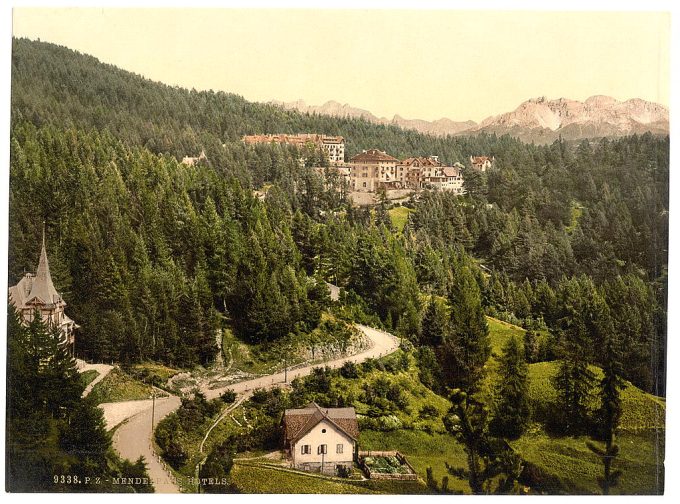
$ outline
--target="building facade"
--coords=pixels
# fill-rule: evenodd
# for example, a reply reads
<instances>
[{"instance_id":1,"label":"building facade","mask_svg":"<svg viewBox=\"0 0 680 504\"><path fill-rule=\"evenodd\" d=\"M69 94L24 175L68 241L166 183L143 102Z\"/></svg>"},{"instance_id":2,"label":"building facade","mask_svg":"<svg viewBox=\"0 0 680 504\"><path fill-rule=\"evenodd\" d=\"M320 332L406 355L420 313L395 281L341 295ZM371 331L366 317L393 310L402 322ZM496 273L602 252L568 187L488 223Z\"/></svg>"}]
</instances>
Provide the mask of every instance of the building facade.
<instances>
[{"instance_id":1,"label":"building facade","mask_svg":"<svg viewBox=\"0 0 680 504\"><path fill-rule=\"evenodd\" d=\"M323 408L312 402L304 408L285 410L282 421L284 434L284 447L287 451L293 467L297 469L332 474L338 473L340 467L351 468L354 464L359 429L354 408Z\"/></svg>"},{"instance_id":2,"label":"building facade","mask_svg":"<svg viewBox=\"0 0 680 504\"><path fill-rule=\"evenodd\" d=\"M280 144L293 145L302 148L311 143L324 151L330 163L342 163L345 159L345 145L343 136L331 136L312 133L305 133L296 135L282 134L252 135L245 135L242 140L246 145L265 144Z\"/></svg>"},{"instance_id":3,"label":"building facade","mask_svg":"<svg viewBox=\"0 0 680 504\"><path fill-rule=\"evenodd\" d=\"M399 160L378 149L369 149L351 158L347 165L350 169L350 186L352 190L363 192L374 192L383 187L387 189L397 188L399 182L396 168Z\"/></svg>"},{"instance_id":4,"label":"building facade","mask_svg":"<svg viewBox=\"0 0 680 504\"><path fill-rule=\"evenodd\" d=\"M74 331L78 326L65 313L66 303L54 287L51 277L45 244L44 233L39 263L36 274L26 273L17 284L9 288L9 299L20 315L23 324L27 326L38 312L42 320L48 327L58 329L60 345L66 346L72 355L75 345Z\"/></svg>"},{"instance_id":5,"label":"building facade","mask_svg":"<svg viewBox=\"0 0 680 504\"><path fill-rule=\"evenodd\" d=\"M430 156L428 157L413 157L403 160L397 167L397 169L405 168L404 181L404 186L413 189L431 189L454 192L456 194L464 194L463 184L464 182L462 171L463 167L460 163L456 163L452 166L445 166L439 160L437 156Z\"/></svg>"},{"instance_id":6,"label":"building facade","mask_svg":"<svg viewBox=\"0 0 680 504\"><path fill-rule=\"evenodd\" d=\"M475 169L483 172L492 167L495 162L495 157L481 156L470 156L470 161L471 167Z\"/></svg>"}]
</instances>

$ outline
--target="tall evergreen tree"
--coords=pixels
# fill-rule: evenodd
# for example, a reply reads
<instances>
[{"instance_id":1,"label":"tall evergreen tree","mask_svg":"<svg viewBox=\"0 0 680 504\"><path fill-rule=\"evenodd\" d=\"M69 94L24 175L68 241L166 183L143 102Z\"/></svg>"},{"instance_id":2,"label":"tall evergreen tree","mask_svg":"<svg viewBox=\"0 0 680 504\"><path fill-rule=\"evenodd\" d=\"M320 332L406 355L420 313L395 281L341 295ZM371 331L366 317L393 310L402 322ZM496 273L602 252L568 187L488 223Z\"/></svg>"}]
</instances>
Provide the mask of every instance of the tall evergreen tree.
<instances>
[{"instance_id":1,"label":"tall evergreen tree","mask_svg":"<svg viewBox=\"0 0 680 504\"><path fill-rule=\"evenodd\" d=\"M503 354L500 359L499 377L497 387L496 401L494 405L494 417L490 424L490 429L495 436L512 439L520 437L526 428L530 417L530 406L528 392L528 366L525 360L523 349L514 335L503 348Z\"/></svg>"},{"instance_id":2,"label":"tall evergreen tree","mask_svg":"<svg viewBox=\"0 0 680 504\"><path fill-rule=\"evenodd\" d=\"M447 327L447 318L446 309L442 302L432 295L426 307L421 324L421 331L420 344L431 347L438 347L443 343Z\"/></svg>"},{"instance_id":3,"label":"tall evergreen tree","mask_svg":"<svg viewBox=\"0 0 680 504\"><path fill-rule=\"evenodd\" d=\"M617 337L612 333L607 339L604 351L603 377L600 382L599 387L600 408L597 412L595 425L596 431L594 437L602 440L604 446L599 446L593 442L587 442L587 446L600 458L603 464L603 476L597 480L604 495L608 495L612 487L616 486L621 475L621 470L612 470L612 465L619 452L619 446L614 442L622 414L621 390L626 386L621 377L621 354Z\"/></svg>"},{"instance_id":4,"label":"tall evergreen tree","mask_svg":"<svg viewBox=\"0 0 680 504\"><path fill-rule=\"evenodd\" d=\"M462 263L456 269L449 294L450 315L448 328L444 342L438 349L438 356L447 386L458 387L470 391L474 390L482 375L483 367L491 352L488 327L482 307L480 290L476 280L469 267Z\"/></svg>"}]
</instances>

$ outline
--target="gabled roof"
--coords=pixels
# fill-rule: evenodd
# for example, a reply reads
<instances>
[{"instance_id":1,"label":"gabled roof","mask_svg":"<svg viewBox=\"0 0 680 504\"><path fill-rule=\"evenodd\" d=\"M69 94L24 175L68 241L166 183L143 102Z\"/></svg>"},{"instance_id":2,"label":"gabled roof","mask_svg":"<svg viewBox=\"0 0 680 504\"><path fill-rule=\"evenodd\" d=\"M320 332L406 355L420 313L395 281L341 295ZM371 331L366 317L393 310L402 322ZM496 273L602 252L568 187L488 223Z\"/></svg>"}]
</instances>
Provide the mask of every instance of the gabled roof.
<instances>
[{"instance_id":1,"label":"gabled roof","mask_svg":"<svg viewBox=\"0 0 680 504\"><path fill-rule=\"evenodd\" d=\"M287 444L294 444L314 427L324 420L329 422L352 439L355 440L359 437L359 430L354 408L322 408L314 402L308 404L305 408L297 409L286 409L282 421L284 425L284 437Z\"/></svg>"},{"instance_id":2,"label":"gabled roof","mask_svg":"<svg viewBox=\"0 0 680 504\"><path fill-rule=\"evenodd\" d=\"M416 167L421 166L433 166L437 167L443 165L439 160L432 157L410 157L403 160L400 164L408 166L412 166Z\"/></svg>"},{"instance_id":3,"label":"gabled roof","mask_svg":"<svg viewBox=\"0 0 680 504\"><path fill-rule=\"evenodd\" d=\"M377 149L369 149L351 158L350 162L375 162L382 161L399 162L399 160L389 155L385 152Z\"/></svg>"},{"instance_id":4,"label":"gabled roof","mask_svg":"<svg viewBox=\"0 0 680 504\"><path fill-rule=\"evenodd\" d=\"M452 177L459 176L460 174L460 170L458 167L454 166L453 167L447 166L448 167L443 167L442 169L444 176L448 177Z\"/></svg>"}]
</instances>

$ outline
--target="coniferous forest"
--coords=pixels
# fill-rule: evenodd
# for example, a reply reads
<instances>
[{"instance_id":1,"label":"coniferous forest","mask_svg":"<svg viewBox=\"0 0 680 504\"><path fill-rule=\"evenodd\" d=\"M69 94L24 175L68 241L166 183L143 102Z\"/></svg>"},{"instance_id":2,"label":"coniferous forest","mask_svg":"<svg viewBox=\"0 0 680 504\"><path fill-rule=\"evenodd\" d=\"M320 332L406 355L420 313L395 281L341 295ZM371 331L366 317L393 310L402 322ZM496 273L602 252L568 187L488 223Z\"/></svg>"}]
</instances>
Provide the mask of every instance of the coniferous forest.
<instances>
[{"instance_id":1,"label":"coniferous forest","mask_svg":"<svg viewBox=\"0 0 680 504\"><path fill-rule=\"evenodd\" d=\"M474 423L479 414L472 395L479 389L491 351L486 315L526 328L523 351L514 339L504 349L499 369L508 377L499 402L491 411L490 432L522 434L530 414L524 393L527 362L560 361L554 384L559 407L548 422L568 435L592 431L615 429L617 379L658 396L665 396L668 235L669 138L646 135L539 146L523 143L508 136L434 137L355 119L300 114L221 92L187 90L156 83L62 47L15 38L12 59L11 152L9 207L9 286L36 269L44 221L53 282L80 327L75 354L86 360L131 364L151 361L182 369L211 365L217 355L215 332L226 324L241 341L251 344L273 343L290 334L308 333L318 328L331 303L325 281L343 287L346 304L358 320L373 320L414 347L424 386L451 400L456 416ZM345 137L348 158L364 149L379 148L399 158L435 154L450 165L480 154L495 156L495 167L484 173L464 169L466 196L426 191L405 205L412 209L402 231L393 226L387 201L370 208L352 207L338 181L326 180L298 161L303 154L294 147L273 145L245 146L240 139L245 134L316 132ZM103 465L110 445L93 411L72 382L72 372L66 362L59 377L41 381L45 396L31 395L30 405L10 394L9 417L31 411L35 429L29 435L54 441L43 464L82 463L56 457L79 443L100 438ZM40 356L24 355L20 341L44 338L45 327L21 328L15 320L10 323L9 391L41 375ZM85 441L74 435L61 406L76 410L95 433ZM485 446L489 441L450 427L464 446ZM47 387L73 387L63 398L69 405L51 404ZM602 389L602 411L588 411L583 397ZM26 426L8 423L19 450ZM207 158L190 167L179 162L204 150ZM602 382L591 372L592 365L604 369ZM265 199L253 193L267 187Z\"/></svg>"}]
</instances>

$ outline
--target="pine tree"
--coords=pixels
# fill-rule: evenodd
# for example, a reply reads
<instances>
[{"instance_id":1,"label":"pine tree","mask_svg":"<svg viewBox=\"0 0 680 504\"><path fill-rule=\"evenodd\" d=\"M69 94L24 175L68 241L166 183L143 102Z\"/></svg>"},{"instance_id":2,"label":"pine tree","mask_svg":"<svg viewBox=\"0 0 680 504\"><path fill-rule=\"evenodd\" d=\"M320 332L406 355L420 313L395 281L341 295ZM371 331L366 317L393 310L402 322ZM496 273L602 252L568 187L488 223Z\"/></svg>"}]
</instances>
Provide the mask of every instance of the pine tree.
<instances>
[{"instance_id":1,"label":"pine tree","mask_svg":"<svg viewBox=\"0 0 680 504\"><path fill-rule=\"evenodd\" d=\"M524 333L523 340L525 358L528 363L534 363L539 360L540 344L537 333L530 329L529 329Z\"/></svg>"},{"instance_id":2,"label":"pine tree","mask_svg":"<svg viewBox=\"0 0 680 504\"><path fill-rule=\"evenodd\" d=\"M497 398L494 408L494 417L490 425L491 431L498 437L513 439L520 437L526 428L530 417L530 407L528 393L528 367L524 357L524 351L514 335L503 348L503 354L500 359L499 380L497 386Z\"/></svg>"},{"instance_id":3,"label":"pine tree","mask_svg":"<svg viewBox=\"0 0 680 504\"><path fill-rule=\"evenodd\" d=\"M470 488L474 494L506 493L518 493L517 481L523 469L522 461L513 451L504 440L495 438L489 435L488 428L488 409L484 404L460 390L456 388L449 397L452 407L444 418L445 427L463 446L467 456L467 471L446 465L450 474L458 477L462 475L467 476Z\"/></svg>"},{"instance_id":4,"label":"pine tree","mask_svg":"<svg viewBox=\"0 0 680 504\"><path fill-rule=\"evenodd\" d=\"M468 474L468 481L470 488L474 494L484 494L484 462L481 452L486 433L488 412L487 408L481 403L468 396L464 391L456 390L449 396L452 406L448 415L443 419L447 431L455 436L457 440L463 444L467 456Z\"/></svg>"},{"instance_id":5,"label":"pine tree","mask_svg":"<svg viewBox=\"0 0 680 504\"><path fill-rule=\"evenodd\" d=\"M447 316L444 305L432 295L423 315L420 341L421 345L432 347L438 347L443 342L445 333L447 329Z\"/></svg>"},{"instance_id":6,"label":"pine tree","mask_svg":"<svg viewBox=\"0 0 680 504\"><path fill-rule=\"evenodd\" d=\"M595 432L595 437L602 440L604 447L599 446L593 442L587 442L587 446L600 458L603 464L603 477L597 479L604 495L608 495L611 488L617 485L621 474L621 470L612 470L612 465L619 452L619 447L615 442L615 437L621 420L622 412L621 390L626 386L621 377L621 365L620 361L621 353L617 339L613 333L607 338L603 369L604 374L599 385L599 395L601 404L596 416L596 427L599 432Z\"/></svg>"},{"instance_id":7,"label":"pine tree","mask_svg":"<svg viewBox=\"0 0 680 504\"><path fill-rule=\"evenodd\" d=\"M201 466L199 471L200 485L202 490L207 493L229 493L232 491L228 478L233 465L233 457L235 453L235 439L229 438L211 451L206 460Z\"/></svg>"},{"instance_id":8,"label":"pine tree","mask_svg":"<svg viewBox=\"0 0 680 504\"><path fill-rule=\"evenodd\" d=\"M491 349L487 322L481 304L481 296L479 287L468 265L460 265L456 271L449 295L450 315L448 328L444 342L438 349L438 356L447 386L459 387L472 392L481 378L484 365L489 357Z\"/></svg>"}]
</instances>

